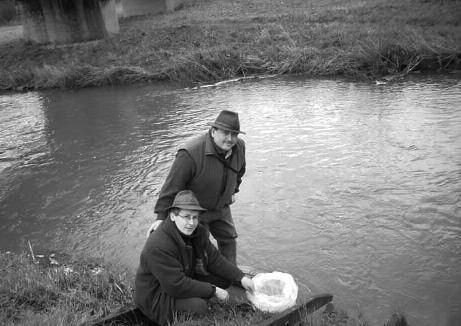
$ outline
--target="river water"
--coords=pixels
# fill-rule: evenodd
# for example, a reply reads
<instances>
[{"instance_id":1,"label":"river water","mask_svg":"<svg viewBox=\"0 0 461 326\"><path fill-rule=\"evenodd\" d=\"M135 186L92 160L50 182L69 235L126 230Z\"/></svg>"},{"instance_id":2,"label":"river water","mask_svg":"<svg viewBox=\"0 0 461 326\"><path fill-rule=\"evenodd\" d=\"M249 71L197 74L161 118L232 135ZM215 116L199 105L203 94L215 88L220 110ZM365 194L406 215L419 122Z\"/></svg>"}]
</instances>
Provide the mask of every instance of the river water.
<instances>
[{"instance_id":1,"label":"river water","mask_svg":"<svg viewBox=\"0 0 461 326\"><path fill-rule=\"evenodd\" d=\"M330 292L337 303L352 315L361 312L371 325L382 325L395 310L404 312L412 325L459 325L461 320L461 78L455 76L431 77L425 76L385 85L340 80L281 78L232 83L216 87L193 89L154 85L62 91L35 92L0 95L0 250L21 251L29 240L34 247L100 257L135 270L158 192L172 162L176 148L182 142L207 130L206 122L212 121L220 109L238 110L247 147L247 172L232 210L239 233L239 263L292 273L304 292Z\"/></svg>"}]
</instances>

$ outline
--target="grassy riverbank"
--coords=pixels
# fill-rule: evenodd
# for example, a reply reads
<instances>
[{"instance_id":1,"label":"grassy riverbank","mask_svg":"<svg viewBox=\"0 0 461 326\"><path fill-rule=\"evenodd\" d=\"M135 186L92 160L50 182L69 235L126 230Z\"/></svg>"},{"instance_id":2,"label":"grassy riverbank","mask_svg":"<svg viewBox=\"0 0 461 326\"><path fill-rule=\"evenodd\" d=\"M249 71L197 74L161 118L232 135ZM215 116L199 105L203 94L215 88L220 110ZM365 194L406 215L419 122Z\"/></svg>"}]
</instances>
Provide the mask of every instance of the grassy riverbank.
<instances>
[{"instance_id":1,"label":"grassy riverbank","mask_svg":"<svg viewBox=\"0 0 461 326\"><path fill-rule=\"evenodd\" d=\"M0 256L0 319L3 325L20 325L27 326L38 325L57 326L63 325L70 326L86 324L91 325L91 321L115 312L121 308L132 304L133 286L134 276L116 266L104 264L100 261L93 259L74 259L67 257L65 261L48 256L32 259L30 255L7 253L2 252ZM214 309L209 315L200 320L191 316L178 316L176 325L227 325L227 321L235 319L242 325L251 325L251 320L264 318L264 314L249 316L249 310L239 310L229 305L223 305L213 304ZM50 264L49 259L55 263Z\"/></svg>"},{"instance_id":2,"label":"grassy riverbank","mask_svg":"<svg viewBox=\"0 0 461 326\"><path fill-rule=\"evenodd\" d=\"M117 266L103 264L101 260L51 256L47 255L35 255L33 260L29 254L0 253L0 319L3 325L21 325L25 326L40 325L55 326L91 325L91 321L115 312L124 307L133 304L133 285L134 275L122 270ZM266 314L253 312L248 306L240 308L235 305L227 304L221 305L215 302L211 304L210 313L202 318L186 315L177 316L175 325L212 325L221 326L228 325L230 321L236 325L251 325L266 318Z\"/></svg>"},{"instance_id":3,"label":"grassy riverbank","mask_svg":"<svg viewBox=\"0 0 461 326\"><path fill-rule=\"evenodd\" d=\"M456 0L292 0L277 1L255 0L188 0L182 9L172 14L129 18L121 21L120 34L104 40L65 46L38 45L18 39L0 44L0 90L15 89L70 88L163 80L180 81L186 83L210 83L225 79L256 74L300 74L328 76L342 75L373 79L387 74L404 74L410 71L441 71L461 69L461 27L460 22L461 2Z\"/></svg>"},{"instance_id":4,"label":"grassy riverbank","mask_svg":"<svg viewBox=\"0 0 461 326\"><path fill-rule=\"evenodd\" d=\"M93 317L105 314L131 302L131 290L126 273L119 271L113 267L109 269L102 269L97 261L68 261L64 264L44 266L40 263L35 263L25 254L0 253L0 319L3 325L79 325L83 322Z\"/></svg>"},{"instance_id":5,"label":"grassy riverbank","mask_svg":"<svg viewBox=\"0 0 461 326\"><path fill-rule=\"evenodd\" d=\"M2 325L29 326L36 325L59 326L90 325L91 321L118 311L122 307L132 304L134 274L122 269L118 266L103 264L101 260L74 258L67 256L41 255L35 254L33 260L31 255L0 252L0 318ZM221 305L216 302L210 304L210 309L208 314L200 318L188 315L181 315L176 318L175 326L201 326L206 325L223 326L227 325L244 326L250 326L271 316L267 313L255 312L247 305L225 304ZM306 317L306 325L317 326L365 326L369 325L360 317L348 316L346 312L340 309L336 309L325 315L322 309L313 315ZM406 326L406 323L393 323L392 326Z\"/></svg>"}]
</instances>

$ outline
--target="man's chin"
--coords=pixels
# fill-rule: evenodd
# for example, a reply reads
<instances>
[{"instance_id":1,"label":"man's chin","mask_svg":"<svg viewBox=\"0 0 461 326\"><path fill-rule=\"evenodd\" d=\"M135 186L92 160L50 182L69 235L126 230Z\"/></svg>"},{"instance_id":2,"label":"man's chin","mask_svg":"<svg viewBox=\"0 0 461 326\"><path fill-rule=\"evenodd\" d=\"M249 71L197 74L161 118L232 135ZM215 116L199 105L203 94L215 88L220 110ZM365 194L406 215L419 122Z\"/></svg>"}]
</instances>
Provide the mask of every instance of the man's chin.
<instances>
[{"instance_id":1,"label":"man's chin","mask_svg":"<svg viewBox=\"0 0 461 326\"><path fill-rule=\"evenodd\" d=\"M231 150L234 145L235 144L225 144L221 149L225 151L227 151Z\"/></svg>"}]
</instances>

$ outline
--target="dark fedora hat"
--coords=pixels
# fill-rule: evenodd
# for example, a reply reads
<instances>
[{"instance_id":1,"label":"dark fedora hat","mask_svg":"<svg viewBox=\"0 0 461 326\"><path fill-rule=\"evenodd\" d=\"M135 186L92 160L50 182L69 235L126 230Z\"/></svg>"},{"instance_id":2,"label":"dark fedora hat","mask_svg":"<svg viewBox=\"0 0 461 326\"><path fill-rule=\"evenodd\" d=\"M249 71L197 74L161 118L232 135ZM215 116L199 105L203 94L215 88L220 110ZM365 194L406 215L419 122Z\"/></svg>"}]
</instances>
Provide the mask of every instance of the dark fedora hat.
<instances>
[{"instance_id":1,"label":"dark fedora hat","mask_svg":"<svg viewBox=\"0 0 461 326\"><path fill-rule=\"evenodd\" d=\"M206 211L206 209L200 206L199 202L194 193L190 190L183 190L177 193L171 206L166 209L168 210L174 208L193 210L202 211Z\"/></svg>"},{"instance_id":2,"label":"dark fedora hat","mask_svg":"<svg viewBox=\"0 0 461 326\"><path fill-rule=\"evenodd\" d=\"M232 111L226 110L222 110L219 114L214 122L212 122L208 123L208 125L224 130L232 132L240 133L245 134L245 132L241 131L240 130L240 125L238 115L238 113Z\"/></svg>"}]
</instances>

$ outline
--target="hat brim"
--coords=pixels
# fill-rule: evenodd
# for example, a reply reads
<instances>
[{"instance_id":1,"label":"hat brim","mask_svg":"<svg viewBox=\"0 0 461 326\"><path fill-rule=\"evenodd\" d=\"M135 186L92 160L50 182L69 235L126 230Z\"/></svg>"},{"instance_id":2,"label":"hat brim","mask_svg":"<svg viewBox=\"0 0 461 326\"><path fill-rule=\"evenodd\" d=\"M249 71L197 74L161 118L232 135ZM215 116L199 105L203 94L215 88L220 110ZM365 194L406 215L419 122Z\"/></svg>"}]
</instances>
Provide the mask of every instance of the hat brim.
<instances>
[{"instance_id":1,"label":"hat brim","mask_svg":"<svg viewBox=\"0 0 461 326\"><path fill-rule=\"evenodd\" d=\"M202 211L206 211L208 210L200 206L194 205L173 205L169 207L165 210L169 210L173 208L185 209L190 210Z\"/></svg>"},{"instance_id":2,"label":"hat brim","mask_svg":"<svg viewBox=\"0 0 461 326\"><path fill-rule=\"evenodd\" d=\"M217 124L213 122L208 122L207 124L213 127L224 130L237 133L246 134L245 132L238 130L234 130L223 125Z\"/></svg>"}]
</instances>

